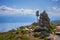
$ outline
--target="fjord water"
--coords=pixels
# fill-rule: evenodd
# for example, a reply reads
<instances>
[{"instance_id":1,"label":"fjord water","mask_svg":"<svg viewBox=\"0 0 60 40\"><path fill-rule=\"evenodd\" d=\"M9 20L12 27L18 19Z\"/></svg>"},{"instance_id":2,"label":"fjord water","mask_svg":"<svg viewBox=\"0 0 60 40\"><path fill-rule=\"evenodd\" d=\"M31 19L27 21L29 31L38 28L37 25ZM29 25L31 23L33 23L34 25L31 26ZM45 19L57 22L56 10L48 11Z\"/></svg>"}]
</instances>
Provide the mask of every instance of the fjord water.
<instances>
[{"instance_id":1,"label":"fjord water","mask_svg":"<svg viewBox=\"0 0 60 40\"><path fill-rule=\"evenodd\" d=\"M5 32L10 30L13 29L19 28L20 26L24 26L32 24L28 22L26 23L0 23L0 32Z\"/></svg>"}]
</instances>

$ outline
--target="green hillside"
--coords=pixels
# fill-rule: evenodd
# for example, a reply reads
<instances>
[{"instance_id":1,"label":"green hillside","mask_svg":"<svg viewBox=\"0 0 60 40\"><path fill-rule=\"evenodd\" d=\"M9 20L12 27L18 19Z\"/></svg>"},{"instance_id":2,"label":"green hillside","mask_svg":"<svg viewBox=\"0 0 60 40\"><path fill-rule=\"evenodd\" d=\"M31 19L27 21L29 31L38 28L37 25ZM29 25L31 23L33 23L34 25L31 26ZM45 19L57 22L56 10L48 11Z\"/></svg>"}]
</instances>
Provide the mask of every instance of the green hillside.
<instances>
[{"instance_id":1,"label":"green hillside","mask_svg":"<svg viewBox=\"0 0 60 40\"><path fill-rule=\"evenodd\" d=\"M14 29L7 31L9 32L1 32L0 35L0 40L38 40L38 38L36 38L32 35L34 35L34 32L33 31L36 25L36 23L34 23L28 26L22 26L18 28L16 29L18 30L12 30Z\"/></svg>"},{"instance_id":2,"label":"green hillside","mask_svg":"<svg viewBox=\"0 0 60 40\"><path fill-rule=\"evenodd\" d=\"M27 26L22 26L18 28L15 30L13 30L13 29L7 32L1 32L0 35L0 40L40 40L40 39L42 36L37 33L33 32L35 28L37 25L37 23L32 23L31 25ZM56 24L52 24L54 30L55 27L53 26L58 26ZM52 31L53 33L53 30Z\"/></svg>"}]
</instances>

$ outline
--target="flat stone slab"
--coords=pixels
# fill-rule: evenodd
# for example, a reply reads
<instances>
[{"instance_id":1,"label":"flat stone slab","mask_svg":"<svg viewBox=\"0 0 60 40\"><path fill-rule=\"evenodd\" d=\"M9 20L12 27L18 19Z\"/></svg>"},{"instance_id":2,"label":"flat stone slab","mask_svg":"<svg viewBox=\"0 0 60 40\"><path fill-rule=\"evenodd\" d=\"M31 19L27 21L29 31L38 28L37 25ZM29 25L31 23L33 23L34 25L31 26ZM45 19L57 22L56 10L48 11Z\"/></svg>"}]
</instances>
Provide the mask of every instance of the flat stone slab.
<instances>
[{"instance_id":1,"label":"flat stone slab","mask_svg":"<svg viewBox=\"0 0 60 40\"><path fill-rule=\"evenodd\" d=\"M55 35L54 40L60 40L60 35Z\"/></svg>"},{"instance_id":2,"label":"flat stone slab","mask_svg":"<svg viewBox=\"0 0 60 40\"><path fill-rule=\"evenodd\" d=\"M55 35L51 34L51 36L47 38L50 38L50 40L60 40L60 35Z\"/></svg>"}]
</instances>

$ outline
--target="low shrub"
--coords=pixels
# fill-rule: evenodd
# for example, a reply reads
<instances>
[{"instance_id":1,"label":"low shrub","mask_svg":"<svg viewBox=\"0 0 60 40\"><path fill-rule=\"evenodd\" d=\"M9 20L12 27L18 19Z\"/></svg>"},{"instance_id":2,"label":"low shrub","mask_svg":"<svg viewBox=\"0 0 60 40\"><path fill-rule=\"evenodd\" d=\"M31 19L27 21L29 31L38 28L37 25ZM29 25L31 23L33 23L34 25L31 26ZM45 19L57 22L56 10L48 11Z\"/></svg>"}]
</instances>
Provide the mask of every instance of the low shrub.
<instances>
[{"instance_id":1,"label":"low shrub","mask_svg":"<svg viewBox=\"0 0 60 40\"><path fill-rule=\"evenodd\" d=\"M34 35L34 37L39 37L41 35L37 32L35 32Z\"/></svg>"},{"instance_id":2,"label":"low shrub","mask_svg":"<svg viewBox=\"0 0 60 40\"><path fill-rule=\"evenodd\" d=\"M21 38L21 40L30 40L30 38L26 35L22 35Z\"/></svg>"}]
</instances>

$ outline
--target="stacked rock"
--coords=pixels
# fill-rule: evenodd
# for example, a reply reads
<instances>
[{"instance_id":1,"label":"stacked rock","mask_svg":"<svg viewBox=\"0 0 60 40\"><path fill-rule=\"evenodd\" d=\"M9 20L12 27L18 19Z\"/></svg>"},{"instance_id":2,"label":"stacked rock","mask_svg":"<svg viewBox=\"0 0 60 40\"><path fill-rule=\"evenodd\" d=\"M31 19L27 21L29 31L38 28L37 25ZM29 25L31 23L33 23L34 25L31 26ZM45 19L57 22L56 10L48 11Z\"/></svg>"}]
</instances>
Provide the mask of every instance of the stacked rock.
<instances>
[{"instance_id":1,"label":"stacked rock","mask_svg":"<svg viewBox=\"0 0 60 40\"><path fill-rule=\"evenodd\" d=\"M34 31L37 32L41 32L41 34L45 36L49 36L50 34L49 29L50 31L50 20L47 13L45 12L47 11L42 11L44 12L40 13L38 25L35 29Z\"/></svg>"}]
</instances>

